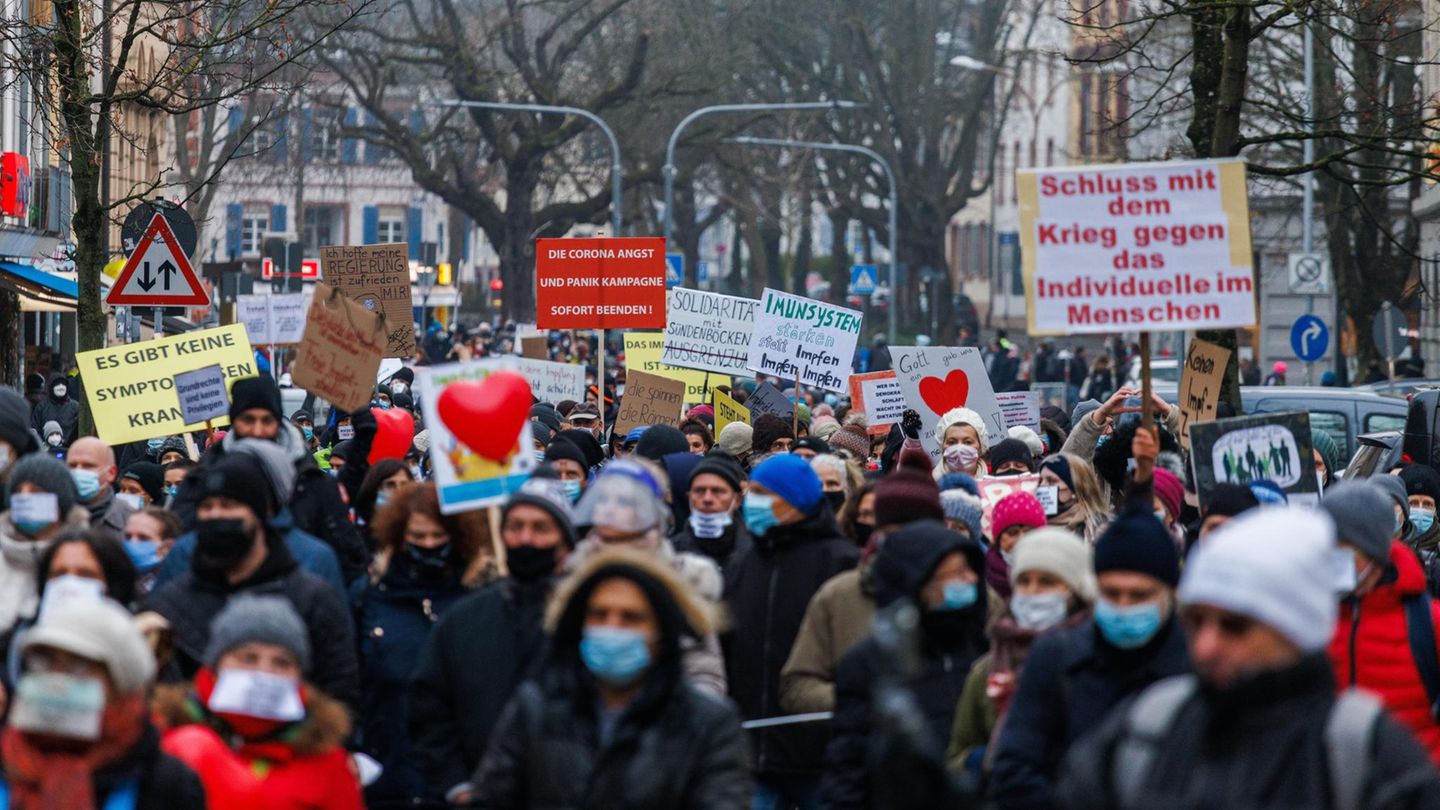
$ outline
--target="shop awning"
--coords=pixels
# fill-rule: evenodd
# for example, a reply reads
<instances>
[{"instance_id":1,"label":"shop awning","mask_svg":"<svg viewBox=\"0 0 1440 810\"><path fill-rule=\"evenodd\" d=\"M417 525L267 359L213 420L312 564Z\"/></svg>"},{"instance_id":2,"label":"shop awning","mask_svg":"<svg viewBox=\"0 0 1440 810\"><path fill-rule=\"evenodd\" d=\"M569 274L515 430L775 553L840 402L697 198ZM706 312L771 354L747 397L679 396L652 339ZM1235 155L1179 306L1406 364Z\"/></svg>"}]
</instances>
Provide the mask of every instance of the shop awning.
<instances>
[{"instance_id":1,"label":"shop awning","mask_svg":"<svg viewBox=\"0 0 1440 810\"><path fill-rule=\"evenodd\" d=\"M0 288L19 294L22 311L74 312L78 297L78 285L76 281L55 275L21 263L0 261Z\"/></svg>"}]
</instances>

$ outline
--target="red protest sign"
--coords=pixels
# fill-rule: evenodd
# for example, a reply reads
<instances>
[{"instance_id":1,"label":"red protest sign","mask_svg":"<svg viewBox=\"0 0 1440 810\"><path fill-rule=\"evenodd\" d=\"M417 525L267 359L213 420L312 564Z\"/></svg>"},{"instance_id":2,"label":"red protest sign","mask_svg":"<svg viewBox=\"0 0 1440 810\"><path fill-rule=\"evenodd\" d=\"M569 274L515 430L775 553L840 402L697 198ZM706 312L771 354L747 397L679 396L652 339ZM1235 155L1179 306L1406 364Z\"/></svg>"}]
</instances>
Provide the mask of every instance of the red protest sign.
<instances>
[{"instance_id":1,"label":"red protest sign","mask_svg":"<svg viewBox=\"0 0 1440 810\"><path fill-rule=\"evenodd\" d=\"M541 329L604 329L621 328L660 329L665 327L666 300L664 238L612 238L536 240L537 294L537 326Z\"/></svg>"}]
</instances>

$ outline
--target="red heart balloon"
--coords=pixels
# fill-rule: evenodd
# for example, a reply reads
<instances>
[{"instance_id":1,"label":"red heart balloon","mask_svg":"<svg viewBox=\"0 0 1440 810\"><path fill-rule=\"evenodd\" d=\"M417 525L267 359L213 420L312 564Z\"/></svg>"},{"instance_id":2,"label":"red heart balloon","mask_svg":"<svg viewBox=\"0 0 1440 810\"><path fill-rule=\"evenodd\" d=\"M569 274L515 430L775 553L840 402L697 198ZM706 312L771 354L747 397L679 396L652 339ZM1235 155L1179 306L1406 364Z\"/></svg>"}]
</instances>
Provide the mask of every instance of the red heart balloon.
<instances>
[{"instance_id":1,"label":"red heart balloon","mask_svg":"<svg viewBox=\"0 0 1440 810\"><path fill-rule=\"evenodd\" d=\"M408 412L398 408L386 409L371 408L377 423L377 429L368 458L368 463L373 465L381 459L392 458L404 458L412 445L414 430L414 420Z\"/></svg>"},{"instance_id":2,"label":"red heart balloon","mask_svg":"<svg viewBox=\"0 0 1440 810\"><path fill-rule=\"evenodd\" d=\"M460 442L477 454L498 463L502 462L515 452L519 430L529 417L532 399L530 384L525 377L515 372L498 371L481 381L468 380L451 383L444 388L436 403L441 421Z\"/></svg>"},{"instance_id":3,"label":"red heart balloon","mask_svg":"<svg viewBox=\"0 0 1440 810\"><path fill-rule=\"evenodd\" d=\"M966 406L970 385L968 377L962 369L956 369L949 372L943 380L936 377L927 377L920 380L918 387L921 398L934 413L942 416L951 409Z\"/></svg>"}]
</instances>

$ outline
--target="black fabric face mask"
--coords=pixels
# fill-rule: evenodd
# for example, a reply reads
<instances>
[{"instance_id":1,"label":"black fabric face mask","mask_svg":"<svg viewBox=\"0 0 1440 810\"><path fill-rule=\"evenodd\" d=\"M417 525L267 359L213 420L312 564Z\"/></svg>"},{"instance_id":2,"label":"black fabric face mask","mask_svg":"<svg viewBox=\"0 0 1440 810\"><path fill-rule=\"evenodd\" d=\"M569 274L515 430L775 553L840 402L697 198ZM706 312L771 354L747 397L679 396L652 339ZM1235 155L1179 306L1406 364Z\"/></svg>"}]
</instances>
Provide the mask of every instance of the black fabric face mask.
<instances>
[{"instance_id":1,"label":"black fabric face mask","mask_svg":"<svg viewBox=\"0 0 1440 810\"><path fill-rule=\"evenodd\" d=\"M831 506L833 511L838 514L844 505L846 500L846 493L842 490L837 490L824 493Z\"/></svg>"},{"instance_id":2,"label":"black fabric face mask","mask_svg":"<svg viewBox=\"0 0 1440 810\"><path fill-rule=\"evenodd\" d=\"M554 574L557 564L554 548L539 548L529 545L506 548L506 561L511 577L520 582L525 583L538 581Z\"/></svg>"},{"instance_id":3,"label":"black fabric face mask","mask_svg":"<svg viewBox=\"0 0 1440 810\"><path fill-rule=\"evenodd\" d=\"M866 546L875 528L874 525L857 522L853 524L853 529L856 544L861 547Z\"/></svg>"},{"instance_id":4,"label":"black fabric face mask","mask_svg":"<svg viewBox=\"0 0 1440 810\"><path fill-rule=\"evenodd\" d=\"M192 564L198 573L216 575L226 573L246 557L253 545L251 534L246 531L244 521L237 519L211 519L197 521L196 526L197 542Z\"/></svg>"},{"instance_id":5,"label":"black fabric face mask","mask_svg":"<svg viewBox=\"0 0 1440 810\"><path fill-rule=\"evenodd\" d=\"M416 574L423 578L435 578L443 576L447 570L452 551L452 544L448 543L437 547L425 548L406 542L405 547L408 557Z\"/></svg>"}]
</instances>

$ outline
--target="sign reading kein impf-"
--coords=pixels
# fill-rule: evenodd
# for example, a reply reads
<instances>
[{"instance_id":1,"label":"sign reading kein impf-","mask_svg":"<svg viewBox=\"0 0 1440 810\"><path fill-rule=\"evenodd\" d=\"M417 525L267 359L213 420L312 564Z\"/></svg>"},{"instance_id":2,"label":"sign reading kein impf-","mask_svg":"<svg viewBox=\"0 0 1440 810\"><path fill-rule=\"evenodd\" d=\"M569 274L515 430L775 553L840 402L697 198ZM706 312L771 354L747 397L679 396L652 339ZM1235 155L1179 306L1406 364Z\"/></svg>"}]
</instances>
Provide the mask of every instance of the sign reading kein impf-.
<instances>
[{"instance_id":1,"label":"sign reading kein impf-","mask_svg":"<svg viewBox=\"0 0 1440 810\"><path fill-rule=\"evenodd\" d=\"M1253 326L1256 316L1244 162L1232 159L1025 170L1016 173L1020 202L1021 240L1029 332L1038 335Z\"/></svg>"},{"instance_id":2,"label":"sign reading kein impf-","mask_svg":"<svg viewBox=\"0 0 1440 810\"><path fill-rule=\"evenodd\" d=\"M165 218L158 213L152 220L136 249L129 257L106 298L107 305L158 306L208 306L209 297Z\"/></svg>"},{"instance_id":3,"label":"sign reading kein impf-","mask_svg":"<svg viewBox=\"0 0 1440 810\"><path fill-rule=\"evenodd\" d=\"M536 241L537 305L537 326L542 329L600 329L623 328L656 329L665 327L666 303L666 263L663 238L592 238L588 239L540 239Z\"/></svg>"}]
</instances>

